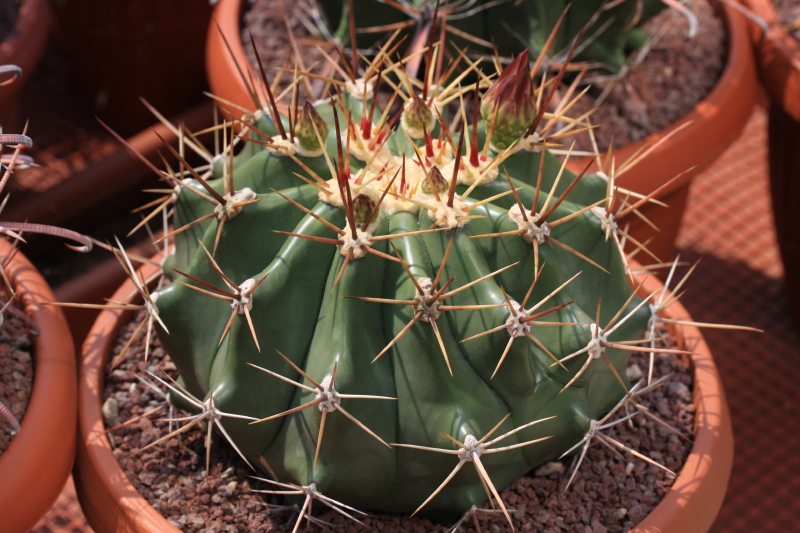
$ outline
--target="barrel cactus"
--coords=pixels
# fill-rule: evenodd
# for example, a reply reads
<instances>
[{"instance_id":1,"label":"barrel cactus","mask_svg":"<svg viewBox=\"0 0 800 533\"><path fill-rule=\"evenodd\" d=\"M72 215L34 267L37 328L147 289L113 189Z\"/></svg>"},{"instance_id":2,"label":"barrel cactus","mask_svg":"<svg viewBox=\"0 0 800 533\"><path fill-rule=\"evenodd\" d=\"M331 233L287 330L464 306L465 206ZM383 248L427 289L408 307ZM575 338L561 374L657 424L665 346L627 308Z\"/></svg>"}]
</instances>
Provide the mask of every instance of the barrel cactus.
<instances>
[{"instance_id":1,"label":"barrel cactus","mask_svg":"<svg viewBox=\"0 0 800 533\"><path fill-rule=\"evenodd\" d=\"M527 52L508 66L485 93L436 80L417 92L411 79L397 82L396 97L405 102L402 119L375 104L376 85L392 71L402 78L402 70L389 63L370 65L361 80L337 84L342 90L326 100L293 106L278 121L273 100L237 133L225 126L226 147L202 175L191 169L192 178L168 177L174 186L173 252L162 268L175 281L151 294L140 286L159 338L181 375L172 400L218 426L245 460L297 494L320 495L356 508L403 512L465 512L528 471L569 451L631 389L624 370L651 318L650 308L629 286L618 218L649 199L620 194L605 175L571 173L548 149L567 133L554 131L562 118L575 131L579 123L543 112L557 83L534 90ZM455 112L456 132L447 128L447 101L463 100L467 90L475 97L472 109ZM235 157L231 148L234 134L250 141Z\"/></svg>"}]
</instances>

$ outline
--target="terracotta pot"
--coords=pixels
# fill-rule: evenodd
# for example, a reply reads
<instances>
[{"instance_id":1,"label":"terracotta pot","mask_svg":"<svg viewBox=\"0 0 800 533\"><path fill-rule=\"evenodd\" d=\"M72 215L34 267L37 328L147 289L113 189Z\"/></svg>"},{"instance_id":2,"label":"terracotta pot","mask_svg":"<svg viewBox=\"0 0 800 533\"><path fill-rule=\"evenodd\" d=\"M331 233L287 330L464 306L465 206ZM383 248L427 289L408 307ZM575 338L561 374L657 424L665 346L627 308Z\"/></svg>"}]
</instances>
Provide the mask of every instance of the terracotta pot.
<instances>
[{"instance_id":1,"label":"terracotta pot","mask_svg":"<svg viewBox=\"0 0 800 533\"><path fill-rule=\"evenodd\" d=\"M623 162L646 144L651 145L685 123L692 122L652 152L647 158L621 177L618 185L645 194L651 192L681 172L694 168L657 197L669 205L669 209L651 205L641 210L661 231L656 234L636 216L630 217L632 235L641 242L653 236L648 248L664 261L671 258L674 252L674 243L685 206L690 182L700 172L711 164L736 138L748 119L756 99L757 85L752 51L750 46L746 20L741 14L727 6L719 4L719 8L728 36L727 63L715 87L691 112L671 126L639 142L616 151L616 161ZM215 24L210 25L207 38L206 63L210 86L213 93L241 106L252 110L253 104L237 68L237 63L243 69L250 68L240 37L240 14L243 4L242 0L220 0L215 10L215 16L230 45L232 54L228 50ZM589 161L577 159L569 165L572 170L581 171Z\"/></svg>"},{"instance_id":2,"label":"terracotta pot","mask_svg":"<svg viewBox=\"0 0 800 533\"><path fill-rule=\"evenodd\" d=\"M176 529L142 498L127 478L113 454L105 434L101 407L106 365L120 329L130 318L130 312L103 310L83 346L79 392L79 443L74 477L79 497L85 516L96 533L135 533L144 532L179 533ZM731 471L733 456L733 440L730 417L721 381L709 349L697 327L684 326L671 330L678 343L687 346L699 354L692 357L695 383L694 398L696 406L696 435L693 448L672 489L647 518L631 531L638 533L654 532L669 533L702 533L708 531L721 506ZM129 299L134 290L132 283L127 280L113 296L115 300ZM679 302L669 308L669 317L686 319L689 315ZM662 286L656 278L650 277L641 289L642 294L658 290ZM154 267L144 267L144 276L155 272Z\"/></svg>"},{"instance_id":3,"label":"terracotta pot","mask_svg":"<svg viewBox=\"0 0 800 533\"><path fill-rule=\"evenodd\" d=\"M0 458L0 522L3 533L27 533L48 510L59 496L72 468L75 451L76 419L76 360L69 329L62 313L57 307L40 304L55 301L52 291L36 269L21 253L17 253L6 271L25 309L41 330L34 347L35 374L32 394L18 434L12 438L9 446ZM4 239L0 239L0 256L5 256L12 246Z\"/></svg>"},{"instance_id":4,"label":"terracotta pot","mask_svg":"<svg viewBox=\"0 0 800 533\"><path fill-rule=\"evenodd\" d=\"M48 37L52 16L47 0L25 0L20 6L18 18L12 31L0 45L0 65L14 64L22 69L22 77L13 84L0 88L0 122L7 133L20 133L23 124L20 119L18 97L24 84L33 74L35 67L43 53Z\"/></svg>"},{"instance_id":5,"label":"terracotta pot","mask_svg":"<svg viewBox=\"0 0 800 533\"><path fill-rule=\"evenodd\" d=\"M153 117L142 107L139 98L144 97L165 116L172 116L204 99L205 79L203 56L204 39L211 12L210 3L206 0L54 0L54 7L58 26L56 32L100 118L121 133L130 135L150 126Z\"/></svg>"},{"instance_id":6,"label":"terracotta pot","mask_svg":"<svg viewBox=\"0 0 800 533\"><path fill-rule=\"evenodd\" d=\"M760 27L751 23L751 33L756 54L759 76L770 97L770 107L768 132L770 181L774 217L780 249L786 273L785 277L788 296L796 321L800 323L800 244L800 212L796 207L800 197L800 112L800 44L782 28L771 0L745 0L747 7L764 20L769 30L765 36Z\"/></svg>"}]
</instances>

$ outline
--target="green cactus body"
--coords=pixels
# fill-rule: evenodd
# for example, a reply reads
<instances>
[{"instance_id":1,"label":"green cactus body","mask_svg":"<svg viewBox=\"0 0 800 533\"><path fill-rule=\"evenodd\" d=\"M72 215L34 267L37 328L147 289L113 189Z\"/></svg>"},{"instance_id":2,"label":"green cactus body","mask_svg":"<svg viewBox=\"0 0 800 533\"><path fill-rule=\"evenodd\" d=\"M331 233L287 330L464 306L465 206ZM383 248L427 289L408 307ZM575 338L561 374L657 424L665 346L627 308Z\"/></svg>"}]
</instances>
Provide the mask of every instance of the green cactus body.
<instances>
[{"instance_id":1,"label":"green cactus body","mask_svg":"<svg viewBox=\"0 0 800 533\"><path fill-rule=\"evenodd\" d=\"M501 367L497 365L511 338L505 325L513 322L503 291L515 302L523 302L535 276L533 245L518 235L489 238L470 238L519 229L509 213L519 209L511 193L465 212L470 205L511 189L501 169L485 172L483 185L470 186L477 174L462 169L453 209L483 218L458 220L445 204L453 170L452 155L442 155L435 182L440 209L434 212L388 194L363 235L396 237L370 243L376 253L394 255L393 245L422 289L434 292L452 279L448 292L509 266L500 273L444 299L423 313L420 292L400 263L372 253L355 252L342 273L346 247L300 237L349 240L351 233L335 178L327 182L328 194L292 174L309 175L295 159L263 149L233 161L235 189L251 188L259 199L225 222L213 256L221 271L240 287L264 280L251 295L248 310L259 345L255 342L247 320L226 302L175 282L158 292L158 312L171 333L157 332L180 373L183 386L198 398L212 397L221 411L264 419L318 399L319 392L276 352L280 352L323 387L335 371L335 390L342 395L363 395L382 398L341 398L338 405L372 432L372 436L337 408L327 412L316 467L314 461L323 411L316 405L260 423L226 418L222 423L237 446L253 465L277 474L279 480L315 487L327 496L362 509L412 512L445 480L458 462L457 456L385 444L396 443L455 450L443 431L462 442L470 434L480 439L509 414L496 436L538 419L553 417L514 434L497 446L508 446L546 437L542 442L482 457L482 463L497 488L504 487L530 469L558 457L584 436L591 422L606 413L625 393L603 360L592 360L578 380L562 391L590 358L586 353L555 366L550 355L521 333L521 325ZM541 272L526 306L534 305L581 272L539 310L570 303L542 320L577 324L530 327L531 331L559 360L587 346L599 299L602 303L600 324L607 324L632 295L619 252L592 210L550 230L552 237L602 266L606 272L548 241L538 245ZM197 240L211 251L217 238L219 220L213 218L176 236L176 251L166 264L210 285L224 286ZM519 149L502 163L527 210L533 203L540 158L544 156L543 189L537 210L541 210L561 165L550 153ZM359 230L401 164L399 143L386 143L384 158L373 160L371 177L388 165L390 170L366 186L357 169L367 164L352 156L350 178ZM486 494L474 467L466 464L424 510L464 511L485 501ZM606 181L587 174L548 220L559 219L605 197ZM419 165L407 157L404 190L396 176L393 190L435 205L434 190L425 195ZM178 195L175 226L211 212L211 204L184 190ZM647 324L649 310L644 306L611 335L610 340L637 340ZM320 176L331 177L325 157L295 157ZM624 380L629 353L607 348L606 354ZM324 133L331 159L338 157L333 127ZM381 358L375 358L419 314L418 320ZM378 298L418 303L413 305L368 301L351 297ZM575 176L566 170L556 191L562 192ZM298 387L250 365L266 369L312 389ZM319 113L330 127L329 104L318 104ZM444 262L439 283L431 289L425 282L433 280ZM499 331L468 341L464 340L496 327ZM192 285L192 281L171 270L171 276ZM408 235L437 226L445 230ZM221 193L222 177L210 182ZM441 306L468 307L464 310L439 310ZM341 236L321 219L346 232ZM625 313L642 301L634 297ZM497 154L490 151L484 169Z\"/></svg>"}]
</instances>

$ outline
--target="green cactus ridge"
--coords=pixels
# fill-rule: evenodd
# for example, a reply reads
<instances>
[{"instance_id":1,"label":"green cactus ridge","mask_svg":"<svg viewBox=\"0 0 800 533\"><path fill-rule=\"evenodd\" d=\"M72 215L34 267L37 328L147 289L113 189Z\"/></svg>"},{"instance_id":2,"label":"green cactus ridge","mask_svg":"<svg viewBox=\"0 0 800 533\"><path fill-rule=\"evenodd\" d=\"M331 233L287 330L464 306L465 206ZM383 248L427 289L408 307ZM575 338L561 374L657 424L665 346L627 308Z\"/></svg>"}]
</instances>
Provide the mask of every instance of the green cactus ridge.
<instances>
[{"instance_id":1,"label":"green cactus ridge","mask_svg":"<svg viewBox=\"0 0 800 533\"><path fill-rule=\"evenodd\" d=\"M350 155L341 153L348 136L336 130L341 116L327 101L314 104L328 153L312 158L278 148L248 145L232 160L233 176L229 177L222 157L208 186L237 206L175 235L175 252L165 263L165 271L179 281L158 291L157 311L170 333L158 328L159 338L178 369L182 386L197 398L212 398L219 410L260 421L226 417L219 422L248 462L286 483L314 487L324 495L359 509L414 512L462 462L467 462L425 506L423 511L465 511L487 499L480 476L484 470L498 491L532 468L563 455L622 397L629 351L602 347L603 342L637 340L644 331L651 312L632 291L614 238L606 239L614 220L589 207L605 198L607 181L593 174L578 180L548 151L524 149L531 144L520 138L507 150L479 155L487 126L477 123L476 142L455 161L453 145L439 133L417 146L401 132L379 131L376 119L368 139L350 139ZM213 213L213 206L198 195L180 191L175 207L175 228ZM346 94L340 104L358 125L364 102ZM277 134L265 115L255 125L267 135ZM218 298L209 297L209 287L221 287ZM471 144L467 127L459 142Z\"/></svg>"}]
</instances>

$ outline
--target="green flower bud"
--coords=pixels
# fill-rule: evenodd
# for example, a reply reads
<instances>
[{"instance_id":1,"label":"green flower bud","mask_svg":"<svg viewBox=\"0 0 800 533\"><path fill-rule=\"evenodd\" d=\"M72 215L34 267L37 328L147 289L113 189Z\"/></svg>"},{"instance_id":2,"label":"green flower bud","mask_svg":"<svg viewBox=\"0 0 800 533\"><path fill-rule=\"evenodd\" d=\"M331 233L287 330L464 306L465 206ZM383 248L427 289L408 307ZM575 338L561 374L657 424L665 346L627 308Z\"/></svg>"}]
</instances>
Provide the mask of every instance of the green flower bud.
<instances>
[{"instance_id":1,"label":"green flower bud","mask_svg":"<svg viewBox=\"0 0 800 533\"><path fill-rule=\"evenodd\" d=\"M353 201L354 219L357 225L361 225L365 223L374 209L376 204L369 195L359 194Z\"/></svg>"},{"instance_id":2,"label":"green flower bud","mask_svg":"<svg viewBox=\"0 0 800 533\"><path fill-rule=\"evenodd\" d=\"M502 150L508 147L523 136L534 120L536 113L536 108L533 87L531 80L529 62L529 53L527 48L505 69L496 81L483 96L480 105L480 112L486 124L487 129L492 128L491 142L494 147Z\"/></svg>"},{"instance_id":3,"label":"green flower bud","mask_svg":"<svg viewBox=\"0 0 800 533\"><path fill-rule=\"evenodd\" d=\"M423 138L423 131L431 132L435 125L435 118L431 109L422 99L415 95L406 104L401 119L402 125L407 134L412 138L417 139Z\"/></svg>"},{"instance_id":4,"label":"green flower bud","mask_svg":"<svg viewBox=\"0 0 800 533\"><path fill-rule=\"evenodd\" d=\"M313 152L320 150L322 147L318 139L326 140L329 126L310 103L306 102L301 112L298 117L295 132L296 137L300 145L306 150ZM318 132L319 138L317 136Z\"/></svg>"},{"instance_id":5,"label":"green flower bud","mask_svg":"<svg viewBox=\"0 0 800 533\"><path fill-rule=\"evenodd\" d=\"M449 184L435 165L430 170L427 177L423 182L421 186L422 192L426 194L433 194L434 188L437 194L441 195L447 192L449 188Z\"/></svg>"}]
</instances>

